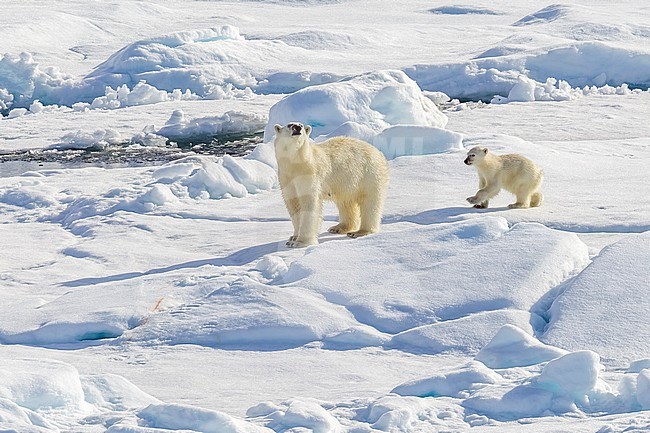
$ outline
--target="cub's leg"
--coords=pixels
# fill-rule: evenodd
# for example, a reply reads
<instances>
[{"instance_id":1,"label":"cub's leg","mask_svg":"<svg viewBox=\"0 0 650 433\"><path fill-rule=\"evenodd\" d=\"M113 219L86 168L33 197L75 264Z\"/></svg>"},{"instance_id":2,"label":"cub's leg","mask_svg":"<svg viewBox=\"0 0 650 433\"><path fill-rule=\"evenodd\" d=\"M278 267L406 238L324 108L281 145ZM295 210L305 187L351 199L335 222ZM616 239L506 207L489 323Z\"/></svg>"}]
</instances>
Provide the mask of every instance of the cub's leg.
<instances>
[{"instance_id":1,"label":"cub's leg","mask_svg":"<svg viewBox=\"0 0 650 433\"><path fill-rule=\"evenodd\" d=\"M508 205L508 208L512 209L519 208L528 208L529 206L530 201L530 197L526 195L517 195L516 202Z\"/></svg>"},{"instance_id":2,"label":"cub's leg","mask_svg":"<svg viewBox=\"0 0 650 433\"><path fill-rule=\"evenodd\" d=\"M487 185L483 188L479 189L475 195L467 198L466 200L471 204L476 205L481 205L486 202L489 202L490 199L497 195L500 192L501 186L496 183L491 185Z\"/></svg>"},{"instance_id":3,"label":"cub's leg","mask_svg":"<svg viewBox=\"0 0 650 433\"><path fill-rule=\"evenodd\" d=\"M518 189L512 192L516 195L516 202L509 205L508 204L508 208L528 208L530 205L532 189L529 185L520 185Z\"/></svg>"},{"instance_id":4,"label":"cub's leg","mask_svg":"<svg viewBox=\"0 0 650 433\"><path fill-rule=\"evenodd\" d=\"M488 208L489 204L489 200L485 200L481 202L473 205L474 208L481 209ZM485 188L487 184L485 177L479 175L479 189Z\"/></svg>"},{"instance_id":5,"label":"cub's leg","mask_svg":"<svg viewBox=\"0 0 650 433\"><path fill-rule=\"evenodd\" d=\"M530 202L530 206L533 207L537 207L541 205L543 200L543 196L541 192L537 191L532 194Z\"/></svg>"}]
</instances>

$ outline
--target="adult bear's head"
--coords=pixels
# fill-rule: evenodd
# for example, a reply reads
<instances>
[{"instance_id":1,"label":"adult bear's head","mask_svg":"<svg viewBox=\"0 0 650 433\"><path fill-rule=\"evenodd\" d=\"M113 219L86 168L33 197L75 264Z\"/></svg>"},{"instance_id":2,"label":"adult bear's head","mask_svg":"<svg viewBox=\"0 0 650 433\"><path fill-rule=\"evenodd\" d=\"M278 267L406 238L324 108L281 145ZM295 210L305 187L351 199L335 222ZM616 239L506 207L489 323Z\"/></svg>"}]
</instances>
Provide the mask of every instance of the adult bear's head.
<instances>
[{"instance_id":1,"label":"adult bear's head","mask_svg":"<svg viewBox=\"0 0 650 433\"><path fill-rule=\"evenodd\" d=\"M305 126L301 123L297 122L290 122L284 127L278 124L275 125L276 136L274 144L277 152L290 153L300 149L303 145L309 141L309 136L312 130L310 125Z\"/></svg>"}]
</instances>

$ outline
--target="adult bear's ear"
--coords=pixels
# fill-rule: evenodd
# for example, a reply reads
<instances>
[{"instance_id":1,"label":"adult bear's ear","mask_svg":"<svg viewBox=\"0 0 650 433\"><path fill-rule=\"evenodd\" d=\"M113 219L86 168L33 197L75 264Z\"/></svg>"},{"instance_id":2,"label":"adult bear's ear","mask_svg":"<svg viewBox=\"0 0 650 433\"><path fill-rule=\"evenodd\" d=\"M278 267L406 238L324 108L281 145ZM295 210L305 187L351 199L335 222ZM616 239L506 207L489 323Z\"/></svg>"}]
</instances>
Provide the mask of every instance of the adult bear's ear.
<instances>
[{"instance_id":1,"label":"adult bear's ear","mask_svg":"<svg viewBox=\"0 0 650 433\"><path fill-rule=\"evenodd\" d=\"M486 155L488 153L488 149L487 147L483 147L482 150Z\"/></svg>"},{"instance_id":2,"label":"adult bear's ear","mask_svg":"<svg viewBox=\"0 0 650 433\"><path fill-rule=\"evenodd\" d=\"M282 128L282 126L278 124L275 124L274 128L275 128L276 133L279 133Z\"/></svg>"},{"instance_id":3,"label":"adult bear's ear","mask_svg":"<svg viewBox=\"0 0 650 433\"><path fill-rule=\"evenodd\" d=\"M312 127L310 125L306 125L305 128L305 132L308 137L309 137L310 134L312 130Z\"/></svg>"}]
</instances>

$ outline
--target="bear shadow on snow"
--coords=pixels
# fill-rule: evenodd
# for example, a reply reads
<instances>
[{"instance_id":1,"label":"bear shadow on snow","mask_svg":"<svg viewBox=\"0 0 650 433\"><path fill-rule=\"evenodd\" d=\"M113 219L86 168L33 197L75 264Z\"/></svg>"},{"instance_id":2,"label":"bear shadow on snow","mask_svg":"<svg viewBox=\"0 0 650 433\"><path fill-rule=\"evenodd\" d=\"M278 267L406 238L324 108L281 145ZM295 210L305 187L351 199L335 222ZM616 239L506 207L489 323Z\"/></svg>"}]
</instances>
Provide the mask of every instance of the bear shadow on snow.
<instances>
[{"instance_id":1,"label":"bear shadow on snow","mask_svg":"<svg viewBox=\"0 0 650 433\"><path fill-rule=\"evenodd\" d=\"M456 206L456 207L439 208L423 211L417 214L391 217L384 218L383 224L389 224L401 222L409 222L424 225L455 222L463 220L462 216L469 214L482 214L506 211L508 207L489 208L483 209L463 207Z\"/></svg>"},{"instance_id":2,"label":"bear shadow on snow","mask_svg":"<svg viewBox=\"0 0 650 433\"><path fill-rule=\"evenodd\" d=\"M64 287L74 287L129 280L149 275L161 274L184 269L199 268L206 265L219 266L242 266L252 262L266 255L285 249L284 241L278 241L247 247L233 252L229 255L225 257L209 258L190 261L182 263L173 264L163 267L153 268L146 271L130 272L100 277L90 277L67 281L60 283Z\"/></svg>"}]
</instances>

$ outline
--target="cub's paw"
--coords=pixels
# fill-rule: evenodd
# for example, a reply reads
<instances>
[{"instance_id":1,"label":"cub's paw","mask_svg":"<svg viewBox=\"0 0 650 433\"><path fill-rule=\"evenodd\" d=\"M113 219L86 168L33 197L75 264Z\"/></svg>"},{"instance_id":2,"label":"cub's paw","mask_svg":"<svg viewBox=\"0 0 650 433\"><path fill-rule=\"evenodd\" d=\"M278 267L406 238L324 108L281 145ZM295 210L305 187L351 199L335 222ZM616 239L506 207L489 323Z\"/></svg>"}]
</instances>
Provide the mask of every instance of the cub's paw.
<instances>
[{"instance_id":1,"label":"cub's paw","mask_svg":"<svg viewBox=\"0 0 650 433\"><path fill-rule=\"evenodd\" d=\"M488 205L484 202L482 203L481 203L473 205L473 208L480 209L484 209L488 207Z\"/></svg>"},{"instance_id":2,"label":"cub's paw","mask_svg":"<svg viewBox=\"0 0 650 433\"><path fill-rule=\"evenodd\" d=\"M522 203L511 203L513 204L509 204L508 207L510 209L525 208L529 207Z\"/></svg>"}]
</instances>

